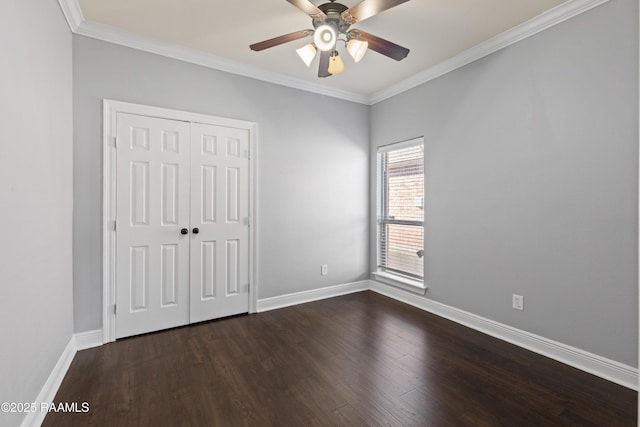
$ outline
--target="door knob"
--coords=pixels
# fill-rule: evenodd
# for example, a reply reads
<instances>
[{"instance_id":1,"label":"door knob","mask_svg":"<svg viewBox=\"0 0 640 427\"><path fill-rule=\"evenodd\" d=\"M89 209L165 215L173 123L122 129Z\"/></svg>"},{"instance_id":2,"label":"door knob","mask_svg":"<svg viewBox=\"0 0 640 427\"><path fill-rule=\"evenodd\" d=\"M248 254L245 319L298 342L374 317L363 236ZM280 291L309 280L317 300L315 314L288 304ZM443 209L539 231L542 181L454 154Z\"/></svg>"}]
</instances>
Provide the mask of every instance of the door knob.
<instances>
[{"instance_id":1,"label":"door knob","mask_svg":"<svg viewBox=\"0 0 640 427\"><path fill-rule=\"evenodd\" d=\"M194 227L192 231L193 233L194 234L198 234L199 232L199 228L195 227L195 229Z\"/></svg>"},{"instance_id":2,"label":"door knob","mask_svg":"<svg viewBox=\"0 0 640 427\"><path fill-rule=\"evenodd\" d=\"M188 234L188 229L186 228L182 228L180 231L181 234L184 235Z\"/></svg>"}]
</instances>

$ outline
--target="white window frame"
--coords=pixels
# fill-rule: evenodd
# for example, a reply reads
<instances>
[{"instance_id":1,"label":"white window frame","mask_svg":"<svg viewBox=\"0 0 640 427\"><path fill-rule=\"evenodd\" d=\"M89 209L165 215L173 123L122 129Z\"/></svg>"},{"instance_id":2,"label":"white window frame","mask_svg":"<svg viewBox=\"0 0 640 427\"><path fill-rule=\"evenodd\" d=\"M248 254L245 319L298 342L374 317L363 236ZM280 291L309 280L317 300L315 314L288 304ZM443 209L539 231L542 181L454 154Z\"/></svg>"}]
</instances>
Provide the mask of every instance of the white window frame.
<instances>
[{"instance_id":1,"label":"white window frame","mask_svg":"<svg viewBox=\"0 0 640 427\"><path fill-rule=\"evenodd\" d=\"M416 293L423 294L426 292L427 288L426 282L417 278L413 278L388 271L379 270L381 251L380 229L383 198L382 195L382 177L379 168L379 159L380 153L392 151L421 145L424 146L424 137L419 137L413 139L378 147L376 158L376 214L376 270L372 274L376 281Z\"/></svg>"}]
</instances>

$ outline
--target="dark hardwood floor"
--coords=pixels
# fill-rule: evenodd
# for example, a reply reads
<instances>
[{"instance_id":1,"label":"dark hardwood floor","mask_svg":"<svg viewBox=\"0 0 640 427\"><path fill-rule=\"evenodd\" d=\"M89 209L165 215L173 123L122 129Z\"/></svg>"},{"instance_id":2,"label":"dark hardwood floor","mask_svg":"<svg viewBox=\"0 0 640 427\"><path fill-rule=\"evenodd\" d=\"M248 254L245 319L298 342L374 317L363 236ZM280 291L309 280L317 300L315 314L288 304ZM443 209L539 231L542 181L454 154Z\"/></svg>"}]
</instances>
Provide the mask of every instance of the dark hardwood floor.
<instances>
[{"instance_id":1,"label":"dark hardwood floor","mask_svg":"<svg viewBox=\"0 0 640 427\"><path fill-rule=\"evenodd\" d=\"M48 413L43 426L355 426L636 426L636 392L372 292L363 292L254 315L241 316L125 339L104 346L78 352L56 396L56 402L89 402L89 413Z\"/></svg>"}]
</instances>

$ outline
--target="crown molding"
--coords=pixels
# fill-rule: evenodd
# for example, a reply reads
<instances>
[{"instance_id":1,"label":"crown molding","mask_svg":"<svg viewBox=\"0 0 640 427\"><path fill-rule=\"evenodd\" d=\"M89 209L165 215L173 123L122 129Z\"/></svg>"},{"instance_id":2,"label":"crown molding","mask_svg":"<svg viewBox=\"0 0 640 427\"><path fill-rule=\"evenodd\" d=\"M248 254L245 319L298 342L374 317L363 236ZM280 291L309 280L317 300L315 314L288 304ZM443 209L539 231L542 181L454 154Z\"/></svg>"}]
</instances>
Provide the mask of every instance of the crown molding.
<instances>
[{"instance_id":1,"label":"crown molding","mask_svg":"<svg viewBox=\"0 0 640 427\"><path fill-rule=\"evenodd\" d=\"M58 0L70 28L73 33L176 59L210 68L267 82L367 105L373 105L425 83L527 38L609 1L610 0L569 0L525 22L464 51L453 57L386 88L370 95L356 93L328 87L224 58L193 49L161 42L113 27L85 20L77 0Z\"/></svg>"},{"instance_id":2,"label":"crown molding","mask_svg":"<svg viewBox=\"0 0 640 427\"><path fill-rule=\"evenodd\" d=\"M369 96L333 88L252 66L243 63L193 49L158 41L153 39L128 32L118 28L86 20L82 16L77 0L58 0L73 33L100 40L195 64L222 71L285 86L362 104L369 105Z\"/></svg>"},{"instance_id":3,"label":"crown molding","mask_svg":"<svg viewBox=\"0 0 640 427\"><path fill-rule=\"evenodd\" d=\"M368 104L372 105L406 91L457 69L545 30L593 8L609 1L610 0L569 0L564 3L546 11L527 21L501 33L477 45L468 49L453 57L371 95Z\"/></svg>"},{"instance_id":4,"label":"crown molding","mask_svg":"<svg viewBox=\"0 0 640 427\"><path fill-rule=\"evenodd\" d=\"M78 2L78 0L58 0L60 6L69 26L71 31L75 33L80 25L84 22L84 17Z\"/></svg>"}]
</instances>

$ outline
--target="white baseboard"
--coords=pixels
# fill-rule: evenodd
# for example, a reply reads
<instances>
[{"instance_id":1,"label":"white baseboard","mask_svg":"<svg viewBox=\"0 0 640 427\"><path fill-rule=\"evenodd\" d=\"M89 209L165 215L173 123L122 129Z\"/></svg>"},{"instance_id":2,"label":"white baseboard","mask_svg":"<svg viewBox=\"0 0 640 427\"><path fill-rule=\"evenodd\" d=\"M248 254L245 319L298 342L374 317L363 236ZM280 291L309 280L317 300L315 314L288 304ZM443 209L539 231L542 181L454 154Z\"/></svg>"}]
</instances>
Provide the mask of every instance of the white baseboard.
<instances>
[{"instance_id":1,"label":"white baseboard","mask_svg":"<svg viewBox=\"0 0 640 427\"><path fill-rule=\"evenodd\" d=\"M486 334L524 348L547 357L634 390L638 390L638 369L594 354L571 346L482 317L444 304L385 285L375 281L370 281L369 289L376 292L471 328Z\"/></svg>"},{"instance_id":2,"label":"white baseboard","mask_svg":"<svg viewBox=\"0 0 640 427\"><path fill-rule=\"evenodd\" d=\"M338 296L370 289L369 288L369 280L350 283L288 294L269 298L261 299L257 300L257 313L271 310L309 302Z\"/></svg>"},{"instance_id":3,"label":"white baseboard","mask_svg":"<svg viewBox=\"0 0 640 427\"><path fill-rule=\"evenodd\" d=\"M99 346L103 345L103 332L101 328L96 330L88 331L74 334L74 337L76 349L78 351Z\"/></svg>"},{"instance_id":4,"label":"white baseboard","mask_svg":"<svg viewBox=\"0 0 640 427\"><path fill-rule=\"evenodd\" d=\"M76 353L75 342L74 337L72 336L59 359L34 402L39 409L42 403L51 403L54 399L60 385ZM33 427L41 425L47 413L46 411L33 411L26 414L21 424L22 427Z\"/></svg>"},{"instance_id":5,"label":"white baseboard","mask_svg":"<svg viewBox=\"0 0 640 427\"><path fill-rule=\"evenodd\" d=\"M102 337L102 329L73 334L51 373L47 379L35 401L39 409L42 403L49 403L53 402L54 398L70 366L77 351L99 346L103 344ZM41 425L48 412L36 411L33 412L28 412L21 424L21 427L36 427Z\"/></svg>"}]
</instances>

